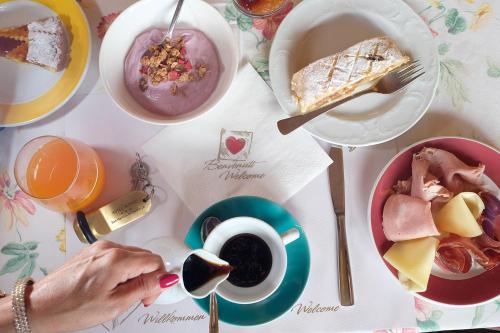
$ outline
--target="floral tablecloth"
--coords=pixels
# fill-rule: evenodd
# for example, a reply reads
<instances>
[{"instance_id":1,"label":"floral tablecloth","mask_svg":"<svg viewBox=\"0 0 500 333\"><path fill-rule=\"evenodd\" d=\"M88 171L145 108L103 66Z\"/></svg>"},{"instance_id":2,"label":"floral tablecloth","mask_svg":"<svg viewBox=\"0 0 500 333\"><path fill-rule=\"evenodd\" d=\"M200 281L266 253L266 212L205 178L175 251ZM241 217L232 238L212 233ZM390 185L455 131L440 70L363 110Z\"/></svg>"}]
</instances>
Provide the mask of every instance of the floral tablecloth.
<instances>
[{"instance_id":1,"label":"floral tablecloth","mask_svg":"<svg viewBox=\"0 0 500 333\"><path fill-rule=\"evenodd\" d=\"M361 156L370 156L379 151L385 151L392 155L409 144L426 137L442 135L456 135L474 138L496 147L500 146L500 116L498 110L500 83L500 1L464 0L405 0L428 25L439 51L441 72L438 93L428 112L416 126L399 138L375 148L350 149L346 162L354 161ZM39 206L19 190L13 178L12 169L12 156L29 137L45 134L44 126L51 124L51 134L64 135L65 115L89 94L102 93L103 87L98 79L97 62L98 46L107 29L119 12L131 4L134 0L81 0L80 3L88 17L95 45L93 52L91 68L82 87L61 111L33 125L17 129L8 129L0 131L0 288L8 290L17 277L32 275L36 278L40 278L64 262L66 255L66 226L70 225L65 216L50 212ZM272 39L279 25L289 11L293 9L295 2L289 2L281 13L267 19L252 19L240 14L232 4L210 1L233 26L240 37L240 48L244 57L251 62L264 80L269 81L268 54ZM377 330L375 332L402 332L429 331L444 329L500 326L500 300L471 308L451 308L433 305L415 298L415 328L397 328ZM36 220L39 215L44 215L44 221Z\"/></svg>"}]
</instances>

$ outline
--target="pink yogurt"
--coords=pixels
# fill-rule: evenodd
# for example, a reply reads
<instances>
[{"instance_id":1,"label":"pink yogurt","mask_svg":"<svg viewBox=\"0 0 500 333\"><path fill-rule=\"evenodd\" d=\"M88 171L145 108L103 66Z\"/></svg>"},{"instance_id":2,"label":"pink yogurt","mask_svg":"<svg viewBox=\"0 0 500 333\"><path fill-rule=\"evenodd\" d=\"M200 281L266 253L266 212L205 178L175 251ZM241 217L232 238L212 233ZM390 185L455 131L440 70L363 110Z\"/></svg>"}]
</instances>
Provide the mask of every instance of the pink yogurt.
<instances>
[{"instance_id":1,"label":"pink yogurt","mask_svg":"<svg viewBox=\"0 0 500 333\"><path fill-rule=\"evenodd\" d=\"M151 44L159 44L165 32L156 28L143 33L137 37L130 49L126 58L124 68L125 83L129 92L140 105L153 112L173 116L184 114L194 110L206 101L216 88L219 79L220 69L218 53L212 41L201 31L192 29L179 29L175 31L173 38L183 37L186 50L186 59L190 60L194 72L199 64L205 64L207 69L205 76L197 81L185 82L175 81L178 87L177 95L171 95L170 89L174 82L169 80L156 86L150 84L145 92L141 91L139 84L141 77L140 70L141 66L140 60Z\"/></svg>"}]
</instances>

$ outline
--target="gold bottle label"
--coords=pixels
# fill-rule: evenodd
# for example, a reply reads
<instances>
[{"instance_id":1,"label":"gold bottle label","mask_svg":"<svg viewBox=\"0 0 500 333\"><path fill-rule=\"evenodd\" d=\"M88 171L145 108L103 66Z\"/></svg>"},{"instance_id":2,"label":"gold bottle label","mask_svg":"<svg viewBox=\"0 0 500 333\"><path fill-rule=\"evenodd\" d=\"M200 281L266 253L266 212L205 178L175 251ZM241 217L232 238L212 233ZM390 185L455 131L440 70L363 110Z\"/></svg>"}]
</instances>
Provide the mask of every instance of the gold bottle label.
<instances>
[{"instance_id":1,"label":"gold bottle label","mask_svg":"<svg viewBox=\"0 0 500 333\"><path fill-rule=\"evenodd\" d=\"M90 230L96 238L100 238L107 234L128 224L146 215L151 209L152 205L150 197L145 191L132 191L111 202L97 210L85 215ZM75 230L81 241L82 239L81 231L76 222L75 221Z\"/></svg>"}]
</instances>

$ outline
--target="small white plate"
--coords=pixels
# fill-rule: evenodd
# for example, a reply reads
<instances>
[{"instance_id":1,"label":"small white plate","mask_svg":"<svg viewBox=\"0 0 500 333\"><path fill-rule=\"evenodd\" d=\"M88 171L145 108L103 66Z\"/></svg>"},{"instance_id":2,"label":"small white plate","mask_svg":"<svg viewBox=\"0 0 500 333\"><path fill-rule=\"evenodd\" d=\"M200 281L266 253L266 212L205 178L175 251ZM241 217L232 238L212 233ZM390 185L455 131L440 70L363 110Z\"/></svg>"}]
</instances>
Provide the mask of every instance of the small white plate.
<instances>
[{"instance_id":1,"label":"small white plate","mask_svg":"<svg viewBox=\"0 0 500 333\"><path fill-rule=\"evenodd\" d=\"M200 106L191 112L177 116L169 116L151 112L140 105L129 93L126 87L123 76L124 64L128 52L136 37L142 33L155 27L166 29L170 23L177 1L169 0L142 0L130 6L118 16L108 30L102 43L99 60L100 73L106 90L116 104L123 110L135 118L149 123L162 125L183 123L197 117L213 108L224 95L231 84L237 72L239 55L235 37L228 23L213 7L201 0L190 0L185 2L181 11L176 28L193 28L202 31L215 45L219 55L221 66L220 78L215 90L209 98Z\"/></svg>"},{"instance_id":2,"label":"small white plate","mask_svg":"<svg viewBox=\"0 0 500 333\"><path fill-rule=\"evenodd\" d=\"M291 93L290 82L293 74L308 64L316 60L343 50L365 39L386 35L392 38L400 48L414 59L419 59L426 73L402 91L391 95L369 94L347 103L305 125L304 128L314 136L332 144L354 146L363 146L381 143L397 137L413 126L424 114L431 102L437 88L439 73L437 49L428 28L420 17L401 0L310 0L302 2L288 14L278 29L271 48L270 59L270 77L274 92L282 108L291 116L299 112Z\"/></svg>"}]
</instances>

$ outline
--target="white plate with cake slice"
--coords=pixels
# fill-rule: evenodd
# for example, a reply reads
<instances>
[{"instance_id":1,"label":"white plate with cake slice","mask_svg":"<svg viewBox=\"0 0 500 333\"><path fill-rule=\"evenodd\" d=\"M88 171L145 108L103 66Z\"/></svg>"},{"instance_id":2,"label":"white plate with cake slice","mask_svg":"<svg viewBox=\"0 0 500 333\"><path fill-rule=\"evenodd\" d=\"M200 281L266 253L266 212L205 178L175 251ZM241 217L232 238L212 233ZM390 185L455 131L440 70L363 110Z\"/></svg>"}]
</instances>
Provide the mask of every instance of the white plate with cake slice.
<instances>
[{"instance_id":1,"label":"white plate with cake slice","mask_svg":"<svg viewBox=\"0 0 500 333\"><path fill-rule=\"evenodd\" d=\"M22 1L0 0L0 127L8 127L24 125L45 117L63 105L75 92L82 80L88 67L90 56L90 34L86 18L78 4L73 1L45 0Z\"/></svg>"},{"instance_id":2,"label":"white plate with cake slice","mask_svg":"<svg viewBox=\"0 0 500 333\"><path fill-rule=\"evenodd\" d=\"M272 87L281 106L289 116L310 111L357 89L368 81L373 83L405 56L410 60L419 60L425 74L397 93L386 95L372 93L346 103L306 124L304 128L314 136L331 144L353 146L366 146L380 143L393 139L408 130L424 115L434 96L438 85L439 69L437 49L431 33L421 18L401 0L335 0L310 0L301 2L284 20L275 35L270 54L270 75ZM372 39L386 36L393 42L386 43L384 38Z\"/></svg>"}]
</instances>

